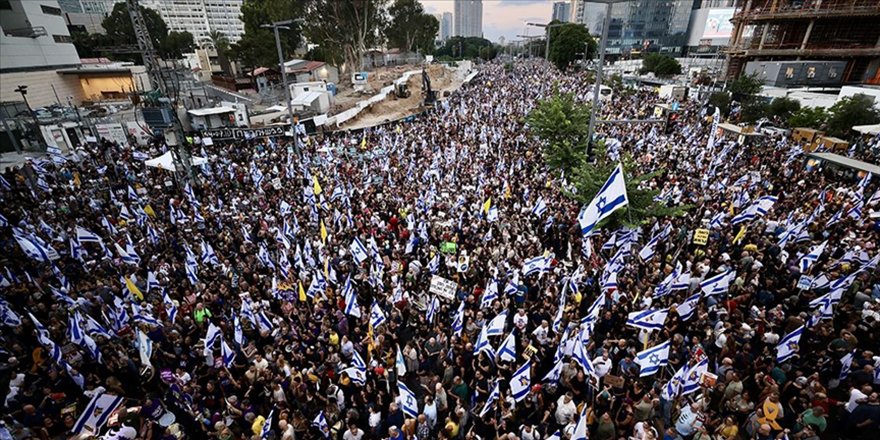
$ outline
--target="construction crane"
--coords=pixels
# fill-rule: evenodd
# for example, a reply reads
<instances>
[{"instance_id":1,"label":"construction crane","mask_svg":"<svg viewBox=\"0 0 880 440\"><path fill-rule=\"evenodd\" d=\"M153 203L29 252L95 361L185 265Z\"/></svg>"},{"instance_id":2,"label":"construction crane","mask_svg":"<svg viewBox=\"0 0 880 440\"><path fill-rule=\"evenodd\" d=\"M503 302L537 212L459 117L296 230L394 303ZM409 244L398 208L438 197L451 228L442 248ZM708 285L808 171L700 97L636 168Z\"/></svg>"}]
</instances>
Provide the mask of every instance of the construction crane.
<instances>
[{"instance_id":1,"label":"construction crane","mask_svg":"<svg viewBox=\"0 0 880 440\"><path fill-rule=\"evenodd\" d=\"M174 105L170 98L168 87L162 74L162 70L139 4L139 0L126 0L127 5L137 42L138 50L142 56L144 66L150 82L151 90L146 93L142 102L143 106L142 112L145 120L152 128L163 130L165 141L171 151L174 162L178 184L182 186L187 178L197 183L196 177L192 169L192 159L183 129Z\"/></svg>"}]
</instances>

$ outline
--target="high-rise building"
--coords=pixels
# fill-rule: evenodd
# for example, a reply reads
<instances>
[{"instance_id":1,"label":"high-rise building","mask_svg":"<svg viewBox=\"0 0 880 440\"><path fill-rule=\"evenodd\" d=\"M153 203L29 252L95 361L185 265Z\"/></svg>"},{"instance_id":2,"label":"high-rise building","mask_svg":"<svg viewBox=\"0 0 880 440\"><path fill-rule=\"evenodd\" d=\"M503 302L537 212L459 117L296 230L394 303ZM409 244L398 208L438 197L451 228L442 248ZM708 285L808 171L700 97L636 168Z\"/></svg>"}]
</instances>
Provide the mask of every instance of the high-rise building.
<instances>
[{"instance_id":1,"label":"high-rise building","mask_svg":"<svg viewBox=\"0 0 880 440\"><path fill-rule=\"evenodd\" d=\"M728 51L729 59L727 75L732 78L743 72L747 62L765 60L783 61L794 60L811 60L846 61L847 65L843 72L834 72L833 75L841 75L844 82L880 84L880 3L876 0L828 0L809 2L798 0L739 0L736 5L736 11L732 16L732 34Z\"/></svg>"},{"instance_id":2,"label":"high-rise building","mask_svg":"<svg viewBox=\"0 0 880 440\"><path fill-rule=\"evenodd\" d=\"M194 41L198 44L209 41L211 32L219 32L225 35L231 44L238 41L244 33L244 25L240 18L243 0L140 0L141 5L157 11L166 23L170 31L187 31L194 35Z\"/></svg>"},{"instance_id":3,"label":"high-rise building","mask_svg":"<svg viewBox=\"0 0 880 440\"><path fill-rule=\"evenodd\" d=\"M440 40L443 41L448 40L451 35L452 37L453 21L453 17L452 13L448 12L444 12L441 14L437 14L439 15L438 19L440 24Z\"/></svg>"},{"instance_id":4,"label":"high-rise building","mask_svg":"<svg viewBox=\"0 0 880 440\"><path fill-rule=\"evenodd\" d=\"M634 0L613 4L608 35L608 48L606 55L625 54L635 50L658 50L672 54L680 53L686 43L689 19L695 0ZM601 34L604 23L606 7L605 3L579 2L577 6L583 5L583 10L579 17L593 35Z\"/></svg>"},{"instance_id":5,"label":"high-rise building","mask_svg":"<svg viewBox=\"0 0 880 440\"><path fill-rule=\"evenodd\" d=\"M454 0L454 28L453 32L455 36L472 37L482 37L482 0Z\"/></svg>"},{"instance_id":6,"label":"high-rise building","mask_svg":"<svg viewBox=\"0 0 880 440\"><path fill-rule=\"evenodd\" d=\"M563 22L567 22L571 21L571 3L563 1L553 2L552 20Z\"/></svg>"}]
</instances>

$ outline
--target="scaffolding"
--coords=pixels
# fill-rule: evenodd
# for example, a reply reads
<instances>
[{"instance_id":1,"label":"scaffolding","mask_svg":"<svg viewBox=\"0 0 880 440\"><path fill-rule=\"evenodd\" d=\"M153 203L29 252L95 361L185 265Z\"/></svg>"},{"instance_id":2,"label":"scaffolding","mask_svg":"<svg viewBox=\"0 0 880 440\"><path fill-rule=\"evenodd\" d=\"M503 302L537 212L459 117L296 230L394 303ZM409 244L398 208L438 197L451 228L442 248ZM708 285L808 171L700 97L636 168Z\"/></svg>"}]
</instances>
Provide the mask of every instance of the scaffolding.
<instances>
[{"instance_id":1,"label":"scaffolding","mask_svg":"<svg viewBox=\"0 0 880 440\"><path fill-rule=\"evenodd\" d=\"M728 51L730 58L727 78L734 78L741 74L747 62L755 60L778 60L843 59L849 63L843 78L844 82L880 83L880 28L877 24L880 19L880 0L740 0L737 5L738 11L733 17L734 31Z\"/></svg>"}]
</instances>

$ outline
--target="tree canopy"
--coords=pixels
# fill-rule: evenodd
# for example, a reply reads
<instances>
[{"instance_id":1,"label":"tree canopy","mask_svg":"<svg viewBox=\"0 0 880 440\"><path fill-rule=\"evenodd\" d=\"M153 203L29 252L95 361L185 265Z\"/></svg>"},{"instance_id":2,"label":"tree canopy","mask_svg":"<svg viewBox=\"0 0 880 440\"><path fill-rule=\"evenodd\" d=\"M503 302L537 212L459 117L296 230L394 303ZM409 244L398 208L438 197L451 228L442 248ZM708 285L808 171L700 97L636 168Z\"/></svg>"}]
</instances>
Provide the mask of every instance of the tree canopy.
<instances>
[{"instance_id":1,"label":"tree canopy","mask_svg":"<svg viewBox=\"0 0 880 440\"><path fill-rule=\"evenodd\" d=\"M573 23L564 23L557 26L550 28L550 44L548 58L557 68L562 69L566 68L573 62L581 57L578 53L583 54L586 47L586 59L593 59L597 49L597 44L584 25ZM550 24L560 24L555 21Z\"/></svg>"},{"instance_id":2,"label":"tree canopy","mask_svg":"<svg viewBox=\"0 0 880 440\"><path fill-rule=\"evenodd\" d=\"M398 48L404 51L419 51L423 53L430 52L434 46L435 37L439 29L439 21L432 15L425 13L423 6L416 0L395 0L388 10L390 21L384 32L390 46Z\"/></svg>"},{"instance_id":3,"label":"tree canopy","mask_svg":"<svg viewBox=\"0 0 880 440\"><path fill-rule=\"evenodd\" d=\"M245 33L238 42L230 46L229 55L240 62L242 66L250 70L259 67L269 67L278 66L278 58L273 29L261 26L302 16L305 10L303 2L295 0L249 0L242 4L240 18L244 24ZM302 29L299 22L294 22L286 26L290 29L279 29L279 36L283 53L286 57L292 54L300 45L302 34Z\"/></svg>"},{"instance_id":4,"label":"tree canopy","mask_svg":"<svg viewBox=\"0 0 880 440\"><path fill-rule=\"evenodd\" d=\"M78 52L82 46L85 53L80 53L80 57L94 54L100 46L137 46L137 42L127 5L123 3L116 3L112 11L102 23L107 36L79 37ZM180 58L181 54L192 50L194 46L193 36L188 32L169 32L167 24L156 11L141 6L141 10L154 47L161 58ZM108 53L104 55L115 60L141 62L141 56L136 53Z\"/></svg>"},{"instance_id":5,"label":"tree canopy","mask_svg":"<svg viewBox=\"0 0 880 440\"><path fill-rule=\"evenodd\" d=\"M835 136L845 137L849 135L852 126L874 124L880 122L880 111L875 107L873 98L860 94L854 96L842 98L829 109L830 115L827 120L828 129L829 133Z\"/></svg>"},{"instance_id":6,"label":"tree canopy","mask_svg":"<svg viewBox=\"0 0 880 440\"><path fill-rule=\"evenodd\" d=\"M680 74L682 70L680 64L673 58L669 56L657 53L648 53L643 57L642 64L641 73L651 72L658 76L668 76Z\"/></svg>"},{"instance_id":7,"label":"tree canopy","mask_svg":"<svg viewBox=\"0 0 880 440\"><path fill-rule=\"evenodd\" d=\"M363 69L363 56L367 50L380 44L383 39L383 32L386 27L387 16L384 12L385 0L311 0L305 16L305 33L309 41L322 47L324 56L329 58L328 61L338 64L344 63L344 70L357 71Z\"/></svg>"},{"instance_id":8,"label":"tree canopy","mask_svg":"<svg viewBox=\"0 0 880 440\"><path fill-rule=\"evenodd\" d=\"M490 47L494 47L493 43L484 38L476 37L467 37L455 36L448 39L440 48L435 51L435 55L439 57L449 57L457 59L471 59L481 57L483 48ZM483 59L491 59L497 54L497 50L491 50L488 54L490 58Z\"/></svg>"}]
</instances>

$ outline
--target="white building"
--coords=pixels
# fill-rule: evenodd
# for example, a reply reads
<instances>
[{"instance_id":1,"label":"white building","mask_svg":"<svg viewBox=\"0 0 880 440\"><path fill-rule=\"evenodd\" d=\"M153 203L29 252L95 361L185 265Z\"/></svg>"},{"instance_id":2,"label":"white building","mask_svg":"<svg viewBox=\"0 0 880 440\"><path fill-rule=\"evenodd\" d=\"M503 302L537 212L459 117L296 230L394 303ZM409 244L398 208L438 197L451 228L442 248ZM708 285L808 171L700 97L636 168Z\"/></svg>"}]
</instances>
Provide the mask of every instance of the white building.
<instances>
[{"instance_id":1,"label":"white building","mask_svg":"<svg viewBox=\"0 0 880 440\"><path fill-rule=\"evenodd\" d=\"M186 31L192 34L196 43L200 44L210 40L210 33L215 31L224 34L231 44L239 41L244 32L244 25L240 18L243 0L140 0L141 5L157 11L166 23L170 31Z\"/></svg>"},{"instance_id":2,"label":"white building","mask_svg":"<svg viewBox=\"0 0 880 440\"><path fill-rule=\"evenodd\" d=\"M435 14L435 15L439 22L439 40L442 41L448 40L452 36L453 24L453 17L452 13L448 12L444 12L441 14Z\"/></svg>"},{"instance_id":3,"label":"white building","mask_svg":"<svg viewBox=\"0 0 880 440\"><path fill-rule=\"evenodd\" d=\"M81 63L71 38L57 0L0 0L0 101L22 101L22 96L14 90L20 85L27 86L27 100L33 108L53 104L70 96L78 103L82 98L82 90L78 77L61 75L55 71L61 69L78 68Z\"/></svg>"},{"instance_id":4,"label":"white building","mask_svg":"<svg viewBox=\"0 0 880 440\"><path fill-rule=\"evenodd\" d=\"M454 26L453 35L467 37L483 37L482 24L482 17L483 13L482 0L454 0Z\"/></svg>"}]
</instances>

